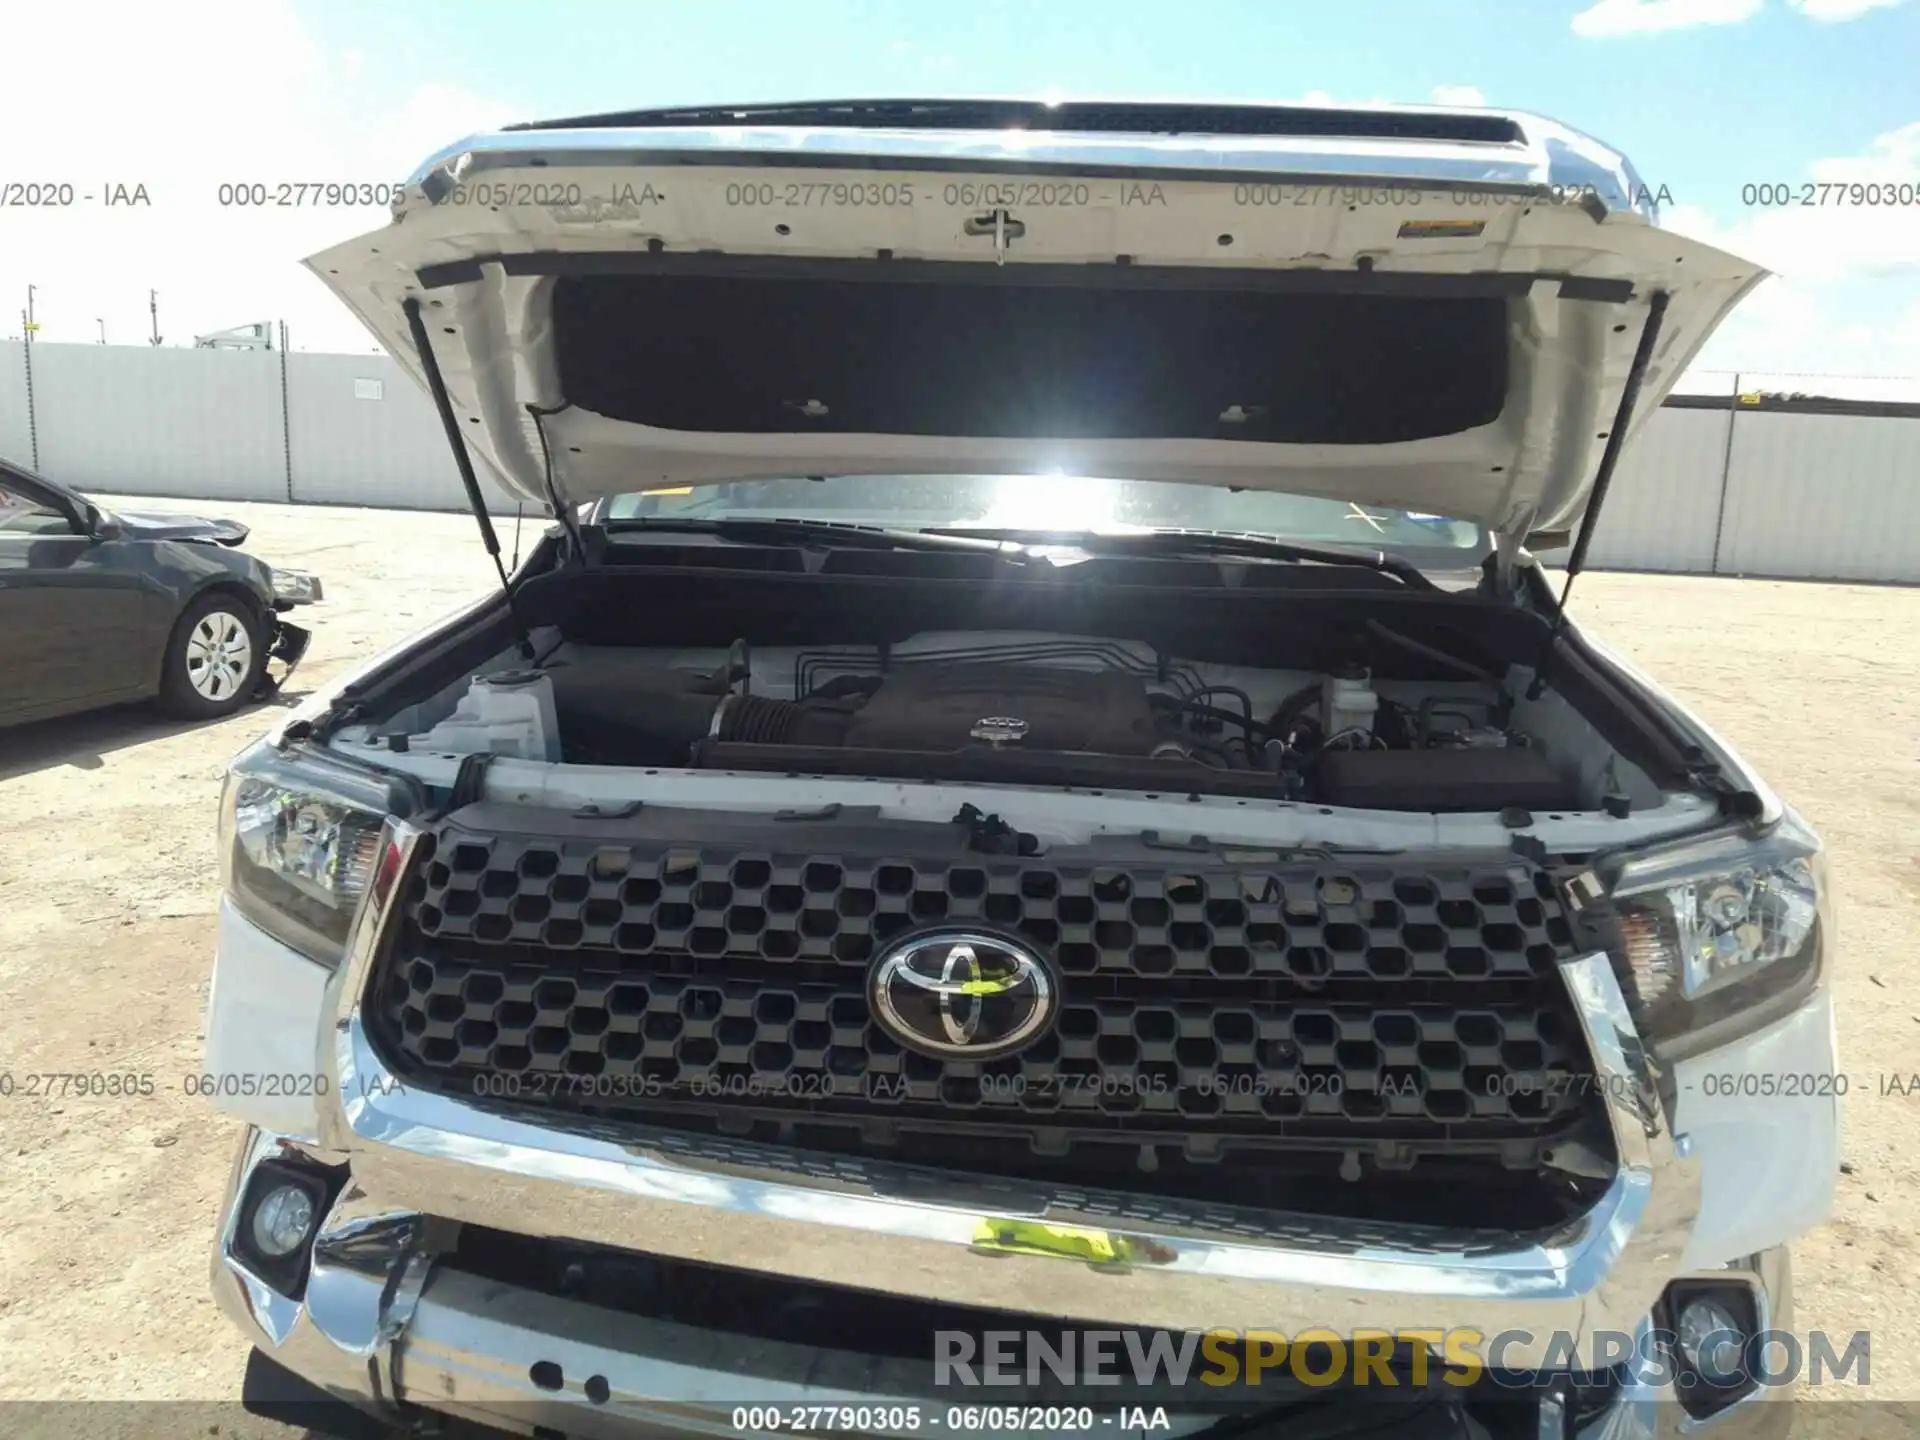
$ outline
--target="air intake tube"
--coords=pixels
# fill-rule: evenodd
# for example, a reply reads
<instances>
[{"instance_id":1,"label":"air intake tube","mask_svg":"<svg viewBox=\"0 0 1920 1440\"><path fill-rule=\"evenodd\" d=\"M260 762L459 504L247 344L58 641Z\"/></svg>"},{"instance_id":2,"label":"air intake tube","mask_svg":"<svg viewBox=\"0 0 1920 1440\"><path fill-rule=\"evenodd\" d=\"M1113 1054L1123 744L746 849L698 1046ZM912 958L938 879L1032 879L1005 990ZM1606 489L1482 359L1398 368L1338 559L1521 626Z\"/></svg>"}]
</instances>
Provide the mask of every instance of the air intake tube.
<instances>
[{"instance_id":1,"label":"air intake tube","mask_svg":"<svg viewBox=\"0 0 1920 1440\"><path fill-rule=\"evenodd\" d=\"M728 695L714 713L707 738L721 741L804 746L835 746L843 744L854 714L846 700L824 699L795 702L748 695Z\"/></svg>"},{"instance_id":2,"label":"air intake tube","mask_svg":"<svg viewBox=\"0 0 1920 1440\"><path fill-rule=\"evenodd\" d=\"M710 740L789 745L840 746L863 696L812 697L798 702L726 691L723 678L655 668L614 675L562 666L550 670L565 753L575 763L677 767L690 763L697 745Z\"/></svg>"}]
</instances>

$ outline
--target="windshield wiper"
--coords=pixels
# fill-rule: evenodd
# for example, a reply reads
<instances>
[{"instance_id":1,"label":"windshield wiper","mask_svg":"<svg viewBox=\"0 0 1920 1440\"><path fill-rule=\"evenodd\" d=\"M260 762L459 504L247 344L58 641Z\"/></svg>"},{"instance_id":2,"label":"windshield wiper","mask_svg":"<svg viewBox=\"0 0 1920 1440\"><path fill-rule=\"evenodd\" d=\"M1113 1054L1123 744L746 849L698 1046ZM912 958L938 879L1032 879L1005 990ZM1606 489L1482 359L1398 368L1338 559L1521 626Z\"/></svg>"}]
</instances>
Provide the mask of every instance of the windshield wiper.
<instances>
[{"instance_id":1,"label":"windshield wiper","mask_svg":"<svg viewBox=\"0 0 1920 1440\"><path fill-rule=\"evenodd\" d=\"M962 527L890 528L865 524L793 517L672 517L611 518L600 523L607 533L667 533L700 534L748 544L804 545L815 544L846 548L972 551L1020 558L1042 548L1070 547L1094 555L1143 554L1165 558L1230 556L1363 568L1390 575L1411 588L1433 591L1439 588L1411 562L1386 552L1297 543L1257 534L1208 530L1162 529L1133 533L1057 532Z\"/></svg>"},{"instance_id":2,"label":"windshield wiper","mask_svg":"<svg viewBox=\"0 0 1920 1440\"><path fill-rule=\"evenodd\" d=\"M1026 530L987 530L953 527L924 533L1012 541L1030 549L1061 545L1082 550L1091 555L1137 553L1167 558L1186 556L1233 556L1364 568L1390 575L1412 588L1433 591L1439 588L1411 561L1384 551L1304 544L1257 534L1209 530L1163 528L1133 533L1041 532Z\"/></svg>"},{"instance_id":3,"label":"windshield wiper","mask_svg":"<svg viewBox=\"0 0 1920 1440\"><path fill-rule=\"evenodd\" d=\"M608 533L668 533L708 535L739 543L786 545L824 544L828 547L957 551L1019 555L1025 547L984 536L969 536L952 532L888 528L863 524L787 517L741 518L646 517L604 520L600 527Z\"/></svg>"}]
</instances>

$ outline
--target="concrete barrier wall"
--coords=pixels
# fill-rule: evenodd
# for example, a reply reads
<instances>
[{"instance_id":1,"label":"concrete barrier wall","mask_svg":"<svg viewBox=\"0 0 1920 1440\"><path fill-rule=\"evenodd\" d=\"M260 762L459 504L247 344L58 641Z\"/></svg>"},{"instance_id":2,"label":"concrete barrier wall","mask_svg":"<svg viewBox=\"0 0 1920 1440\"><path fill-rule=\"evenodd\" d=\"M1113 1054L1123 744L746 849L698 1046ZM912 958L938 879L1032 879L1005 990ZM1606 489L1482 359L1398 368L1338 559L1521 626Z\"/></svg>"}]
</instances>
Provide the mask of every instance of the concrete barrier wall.
<instances>
[{"instance_id":1,"label":"concrete barrier wall","mask_svg":"<svg viewBox=\"0 0 1920 1440\"><path fill-rule=\"evenodd\" d=\"M389 357L129 346L36 343L0 342L0 455L77 488L123 494L464 511L467 501L439 423L427 396ZM515 505L482 472L490 509L511 515ZM32 405L27 404L30 358Z\"/></svg>"},{"instance_id":2,"label":"concrete barrier wall","mask_svg":"<svg viewBox=\"0 0 1920 1440\"><path fill-rule=\"evenodd\" d=\"M1730 410L1662 409L1649 416L1644 429L1620 457L1589 552L1588 564L1596 568L1640 569L1679 573L1711 573L1713 553L1720 526L1721 482L1729 432L1737 417Z\"/></svg>"},{"instance_id":3,"label":"concrete barrier wall","mask_svg":"<svg viewBox=\"0 0 1920 1440\"><path fill-rule=\"evenodd\" d=\"M307 502L432 510L465 509L467 502L439 420L426 393L388 357L297 353L287 356L288 432L295 499ZM511 512L514 504L481 471L491 510Z\"/></svg>"},{"instance_id":4,"label":"concrete barrier wall","mask_svg":"<svg viewBox=\"0 0 1920 1440\"><path fill-rule=\"evenodd\" d=\"M33 414L41 473L77 488L121 493L200 496L241 500L287 499L280 356L266 352L37 344L32 349Z\"/></svg>"},{"instance_id":5,"label":"concrete barrier wall","mask_svg":"<svg viewBox=\"0 0 1920 1440\"><path fill-rule=\"evenodd\" d=\"M33 462L30 429L24 342L0 340L0 456L31 467Z\"/></svg>"},{"instance_id":6,"label":"concrete barrier wall","mask_svg":"<svg viewBox=\"0 0 1920 1440\"><path fill-rule=\"evenodd\" d=\"M1738 415L1734 428L1718 574L1920 582L1920 418L1878 416L1759 413Z\"/></svg>"}]
</instances>

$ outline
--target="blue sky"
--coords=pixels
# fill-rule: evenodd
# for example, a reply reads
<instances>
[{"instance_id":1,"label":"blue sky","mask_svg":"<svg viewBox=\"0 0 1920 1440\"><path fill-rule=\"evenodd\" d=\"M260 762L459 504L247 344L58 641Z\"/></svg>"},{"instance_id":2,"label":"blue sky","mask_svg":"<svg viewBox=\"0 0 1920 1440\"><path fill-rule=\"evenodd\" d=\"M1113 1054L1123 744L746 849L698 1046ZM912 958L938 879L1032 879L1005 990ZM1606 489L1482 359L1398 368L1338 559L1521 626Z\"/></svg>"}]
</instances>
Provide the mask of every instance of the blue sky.
<instances>
[{"instance_id":1,"label":"blue sky","mask_svg":"<svg viewBox=\"0 0 1920 1440\"><path fill-rule=\"evenodd\" d=\"M496 4L422 0L217 0L164 5L35 4L22 52L36 55L31 76L0 99L0 133L13 137L0 177L138 178L150 186L151 214L0 217L0 333L18 332L13 293L34 282L43 340L136 340L146 333L146 289L159 287L169 335L283 316L310 348L359 348L358 330L291 260L378 220L377 214L235 215L210 204L218 179L269 179L323 165L330 178L397 178L428 148L505 120L659 104L863 94L1000 93L1114 94L1273 100L1449 100L1539 111L1596 134L1632 155L1647 180L1672 194L1667 223L1761 261L1780 274L1720 334L1702 363L1715 368L1920 376L1920 210L1770 209L1742 204L1745 184L1862 178L1920 183L1920 3L1879 0L1342 0L1339 4L972 0L946 5L858 0ZM88 113L77 125L34 125L72 112L83 95Z\"/></svg>"},{"instance_id":2,"label":"blue sky","mask_svg":"<svg viewBox=\"0 0 1920 1440\"><path fill-rule=\"evenodd\" d=\"M516 6L411 0L405 7L333 0L299 7L323 44L365 53L369 80L402 90L422 68L537 115L716 100L886 93L1116 93L1283 100L1322 90L1340 98L1427 102L1437 86L1474 86L1490 104L1553 114L1643 158L1640 168L1704 204L1737 205L1741 181L1782 168L1797 176L1818 157L1852 153L1920 115L1920 8L1887 7L1847 23L1817 23L1777 0L1745 22L1603 38L1578 35L1570 20L1585 6L1542 0L1343 0L1339 3L1069 0L1046 4L969 0L948 4L807 0L803 3L548 3L536 28Z\"/></svg>"}]
</instances>

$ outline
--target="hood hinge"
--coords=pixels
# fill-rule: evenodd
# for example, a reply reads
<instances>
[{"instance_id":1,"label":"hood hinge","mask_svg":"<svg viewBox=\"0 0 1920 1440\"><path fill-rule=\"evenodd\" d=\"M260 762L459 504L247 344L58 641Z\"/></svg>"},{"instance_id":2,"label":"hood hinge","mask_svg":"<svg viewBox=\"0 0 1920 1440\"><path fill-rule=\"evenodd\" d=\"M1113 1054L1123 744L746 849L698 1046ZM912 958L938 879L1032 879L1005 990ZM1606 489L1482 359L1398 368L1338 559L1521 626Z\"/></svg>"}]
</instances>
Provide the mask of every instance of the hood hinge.
<instances>
[{"instance_id":1,"label":"hood hinge","mask_svg":"<svg viewBox=\"0 0 1920 1440\"><path fill-rule=\"evenodd\" d=\"M571 544L573 562L582 569L588 565L586 542L572 507L563 502L557 485L551 447L544 425L545 418L571 408L571 401L556 407L546 409L529 402L524 408L533 422L540 443L543 462L543 477L550 510Z\"/></svg>"},{"instance_id":2,"label":"hood hinge","mask_svg":"<svg viewBox=\"0 0 1920 1440\"><path fill-rule=\"evenodd\" d=\"M1518 533L1504 529L1495 533L1495 546L1492 558L1492 577L1495 594L1502 599L1513 599L1520 593L1516 575L1518 559L1523 543Z\"/></svg>"}]
</instances>

